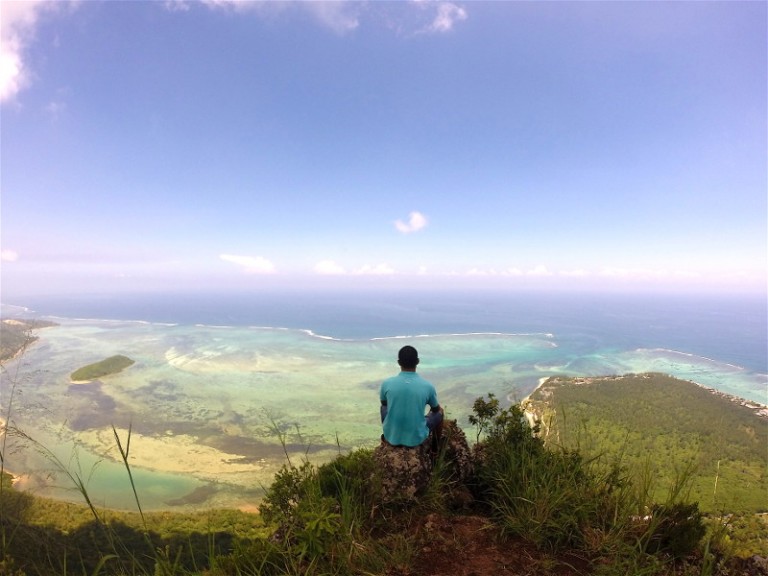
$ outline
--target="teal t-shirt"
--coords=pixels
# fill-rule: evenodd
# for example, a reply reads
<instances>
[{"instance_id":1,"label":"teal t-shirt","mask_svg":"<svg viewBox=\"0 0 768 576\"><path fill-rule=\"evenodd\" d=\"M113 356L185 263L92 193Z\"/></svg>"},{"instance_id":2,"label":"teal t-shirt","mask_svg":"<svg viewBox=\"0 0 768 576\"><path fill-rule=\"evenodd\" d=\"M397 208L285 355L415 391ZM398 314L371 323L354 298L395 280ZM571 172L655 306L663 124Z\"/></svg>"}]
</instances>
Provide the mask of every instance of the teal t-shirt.
<instances>
[{"instance_id":1,"label":"teal t-shirt","mask_svg":"<svg viewBox=\"0 0 768 576\"><path fill-rule=\"evenodd\" d=\"M380 390L380 400L387 403L387 414L383 423L383 435L390 444L414 447L420 445L427 438L429 433L425 419L425 406L435 408L439 406L435 388L430 382L422 378L415 372L401 371L398 375L387 379L382 384Z\"/></svg>"}]
</instances>

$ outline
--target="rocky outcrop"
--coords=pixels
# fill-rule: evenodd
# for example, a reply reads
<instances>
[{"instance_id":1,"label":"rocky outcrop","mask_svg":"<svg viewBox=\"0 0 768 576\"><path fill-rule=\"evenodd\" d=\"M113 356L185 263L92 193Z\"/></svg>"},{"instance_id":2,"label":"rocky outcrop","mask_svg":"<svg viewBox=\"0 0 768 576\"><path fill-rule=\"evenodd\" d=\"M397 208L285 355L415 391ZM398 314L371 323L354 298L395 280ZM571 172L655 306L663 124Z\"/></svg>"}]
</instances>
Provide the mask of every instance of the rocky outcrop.
<instances>
[{"instance_id":1,"label":"rocky outcrop","mask_svg":"<svg viewBox=\"0 0 768 576\"><path fill-rule=\"evenodd\" d=\"M381 500L386 503L414 501L428 485L436 462L440 462L444 479L452 497L459 503L465 502L469 494L466 485L475 473L471 453L464 433L455 420L443 422L442 433L437 438L433 435L421 445L413 448L389 445L384 439L374 451L374 459L381 482Z\"/></svg>"},{"instance_id":2,"label":"rocky outcrop","mask_svg":"<svg viewBox=\"0 0 768 576\"><path fill-rule=\"evenodd\" d=\"M469 447L465 433L458 425L456 420L451 420L444 423L440 441L440 450L444 451L443 456L444 462L450 473L449 479L458 483L465 484L473 478L475 468L472 453Z\"/></svg>"},{"instance_id":3,"label":"rocky outcrop","mask_svg":"<svg viewBox=\"0 0 768 576\"><path fill-rule=\"evenodd\" d=\"M426 487L430 477L432 468L431 453L429 441L415 447L392 446L382 438L381 444L374 451L374 459L381 483L381 499L383 503L401 502L406 503L415 499L417 495Z\"/></svg>"}]
</instances>

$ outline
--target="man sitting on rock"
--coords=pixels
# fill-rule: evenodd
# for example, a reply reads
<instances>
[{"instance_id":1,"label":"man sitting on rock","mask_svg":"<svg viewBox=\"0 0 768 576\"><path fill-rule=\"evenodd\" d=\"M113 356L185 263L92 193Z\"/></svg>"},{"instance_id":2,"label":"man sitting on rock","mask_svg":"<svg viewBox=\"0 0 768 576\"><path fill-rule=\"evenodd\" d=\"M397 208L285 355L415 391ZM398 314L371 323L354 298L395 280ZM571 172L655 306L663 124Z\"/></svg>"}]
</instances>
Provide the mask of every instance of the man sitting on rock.
<instances>
[{"instance_id":1,"label":"man sitting on rock","mask_svg":"<svg viewBox=\"0 0 768 576\"><path fill-rule=\"evenodd\" d=\"M408 345L400 349L397 360L402 372L385 380L380 387L381 417L383 424L383 434L381 438L393 446L416 447L424 443L432 430L438 431L443 419L443 411L439 404L434 386L416 373L416 368L419 363L418 351L413 347ZM424 411L427 404L432 409L425 417Z\"/></svg>"}]
</instances>

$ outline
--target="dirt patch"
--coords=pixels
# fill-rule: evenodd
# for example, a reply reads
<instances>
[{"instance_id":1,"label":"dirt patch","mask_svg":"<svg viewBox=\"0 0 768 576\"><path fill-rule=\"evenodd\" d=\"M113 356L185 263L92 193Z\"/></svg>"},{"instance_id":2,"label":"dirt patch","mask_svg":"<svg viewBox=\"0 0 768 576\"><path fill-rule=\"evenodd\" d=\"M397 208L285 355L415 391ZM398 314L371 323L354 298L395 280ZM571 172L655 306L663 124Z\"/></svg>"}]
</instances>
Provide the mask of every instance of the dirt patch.
<instances>
[{"instance_id":1,"label":"dirt patch","mask_svg":"<svg viewBox=\"0 0 768 576\"><path fill-rule=\"evenodd\" d=\"M496 527L486 518L478 516L466 516L450 517L433 514L422 519L413 527L419 547L416 557L407 576L496 576L502 574L521 576L536 576L540 575L573 576L589 573L590 563L585 559L570 555L554 556L542 552L519 540L502 541Z\"/></svg>"}]
</instances>

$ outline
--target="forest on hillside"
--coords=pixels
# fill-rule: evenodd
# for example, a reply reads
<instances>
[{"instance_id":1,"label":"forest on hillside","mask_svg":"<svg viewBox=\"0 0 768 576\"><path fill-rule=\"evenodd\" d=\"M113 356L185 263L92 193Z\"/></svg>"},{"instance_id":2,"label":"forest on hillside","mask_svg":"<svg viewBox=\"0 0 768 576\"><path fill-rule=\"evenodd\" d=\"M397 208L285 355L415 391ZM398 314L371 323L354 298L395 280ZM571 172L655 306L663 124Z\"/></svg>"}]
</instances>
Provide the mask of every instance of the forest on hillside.
<instances>
[{"instance_id":1,"label":"forest on hillside","mask_svg":"<svg viewBox=\"0 0 768 576\"><path fill-rule=\"evenodd\" d=\"M764 406L720 393L664 374L652 373L592 378L549 378L528 398L526 409L542 421L542 437L549 443L574 448L593 456L608 454L621 457L624 464L640 473L659 477L661 487L685 472L693 475L689 496L707 511L735 511L767 512L768 507L768 413Z\"/></svg>"}]
</instances>

